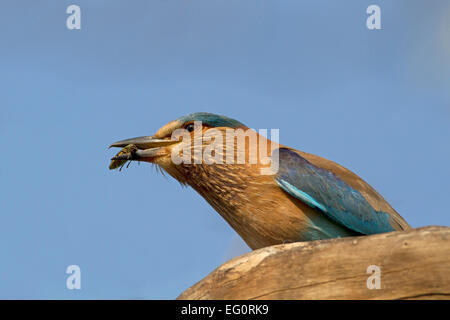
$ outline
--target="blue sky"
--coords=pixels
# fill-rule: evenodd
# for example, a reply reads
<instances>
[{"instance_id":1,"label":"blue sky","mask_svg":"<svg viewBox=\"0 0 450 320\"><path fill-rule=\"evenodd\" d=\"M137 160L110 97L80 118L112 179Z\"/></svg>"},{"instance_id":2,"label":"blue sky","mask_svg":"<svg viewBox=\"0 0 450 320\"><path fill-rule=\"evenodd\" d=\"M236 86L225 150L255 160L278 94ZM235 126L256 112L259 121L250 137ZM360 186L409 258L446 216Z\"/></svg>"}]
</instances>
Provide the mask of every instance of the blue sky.
<instances>
[{"instance_id":1,"label":"blue sky","mask_svg":"<svg viewBox=\"0 0 450 320\"><path fill-rule=\"evenodd\" d=\"M168 121L196 111L207 111L233 117L253 128L280 128L280 143L334 160L355 172L377 189L412 226L449 225L450 217L447 206L450 187L450 4L446 1L269 1L265 0L125 1L18 1L6 0L0 11L0 138L3 155L1 162L0 298L57 299L172 299L228 259L249 250L235 233L199 195L170 178L157 173L150 165L133 165L121 172L108 170L109 159L115 153L106 147L116 140L153 133ZM81 266L82 290L66 290L66 267L73 264ZM67 30L65 9L71 4L81 6L82 30ZM381 30L369 31L366 27L366 9L372 3L381 7Z\"/></svg>"}]
</instances>

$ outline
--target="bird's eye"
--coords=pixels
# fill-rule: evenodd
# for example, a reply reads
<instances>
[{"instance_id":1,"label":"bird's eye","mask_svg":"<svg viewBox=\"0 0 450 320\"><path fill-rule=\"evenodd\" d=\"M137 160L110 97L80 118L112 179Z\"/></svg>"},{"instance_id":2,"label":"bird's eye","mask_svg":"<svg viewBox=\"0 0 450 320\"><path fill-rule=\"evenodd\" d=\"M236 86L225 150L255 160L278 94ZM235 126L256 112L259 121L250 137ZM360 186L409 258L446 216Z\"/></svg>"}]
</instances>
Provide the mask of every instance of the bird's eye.
<instances>
[{"instance_id":1,"label":"bird's eye","mask_svg":"<svg viewBox=\"0 0 450 320\"><path fill-rule=\"evenodd\" d=\"M189 132L192 132L194 129L194 124L189 124L186 126L186 130Z\"/></svg>"}]
</instances>

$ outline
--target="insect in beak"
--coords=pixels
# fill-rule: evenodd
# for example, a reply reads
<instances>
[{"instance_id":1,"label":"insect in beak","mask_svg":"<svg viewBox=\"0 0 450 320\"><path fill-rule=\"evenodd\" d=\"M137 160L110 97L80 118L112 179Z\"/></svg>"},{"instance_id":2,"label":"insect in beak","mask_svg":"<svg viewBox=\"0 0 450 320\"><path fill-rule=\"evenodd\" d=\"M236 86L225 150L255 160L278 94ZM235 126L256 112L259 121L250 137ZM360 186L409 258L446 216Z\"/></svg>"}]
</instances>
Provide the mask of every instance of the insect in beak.
<instances>
[{"instance_id":1,"label":"insect in beak","mask_svg":"<svg viewBox=\"0 0 450 320\"><path fill-rule=\"evenodd\" d=\"M128 168L132 160L134 159L136 152L139 149L133 144L129 144L121 149L111 160L111 162L108 169L113 170L119 168L119 171L121 171L124 165L129 161L127 168Z\"/></svg>"}]
</instances>

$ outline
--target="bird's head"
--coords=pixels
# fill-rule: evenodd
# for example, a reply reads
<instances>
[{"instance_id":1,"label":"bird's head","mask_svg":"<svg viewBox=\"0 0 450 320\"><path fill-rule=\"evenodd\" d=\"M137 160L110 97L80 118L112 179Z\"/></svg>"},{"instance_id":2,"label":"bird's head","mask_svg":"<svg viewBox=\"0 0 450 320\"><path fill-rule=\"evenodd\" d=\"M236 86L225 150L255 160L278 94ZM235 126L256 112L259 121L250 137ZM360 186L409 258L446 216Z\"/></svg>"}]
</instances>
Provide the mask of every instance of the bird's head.
<instances>
[{"instance_id":1,"label":"bird's head","mask_svg":"<svg viewBox=\"0 0 450 320\"><path fill-rule=\"evenodd\" d=\"M212 142L218 142L218 134L224 138L219 144L225 147L226 143L226 132L235 132L240 129L241 132L246 132L250 130L239 121L223 116L210 113L201 112L184 116L168 123L159 129L154 135L134 138L123 140L114 143L109 147L116 147L123 148L131 146L128 150L123 149L112 161L124 161L128 160L149 162L158 165L181 182L185 183L186 178L181 176L177 167L181 165L189 167L198 164L204 164L207 159L205 159L205 154L209 154L216 158L221 157L225 161L225 155L208 149ZM234 141L235 137L231 137Z\"/></svg>"}]
</instances>

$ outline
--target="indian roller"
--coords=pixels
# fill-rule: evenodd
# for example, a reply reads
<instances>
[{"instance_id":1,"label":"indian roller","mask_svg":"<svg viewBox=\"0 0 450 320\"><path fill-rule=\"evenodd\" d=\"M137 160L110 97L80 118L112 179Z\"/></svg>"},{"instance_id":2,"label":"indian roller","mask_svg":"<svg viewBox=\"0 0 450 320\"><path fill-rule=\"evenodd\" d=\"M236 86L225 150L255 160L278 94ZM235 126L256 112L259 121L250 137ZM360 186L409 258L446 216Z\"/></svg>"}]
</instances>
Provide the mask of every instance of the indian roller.
<instances>
[{"instance_id":1,"label":"indian roller","mask_svg":"<svg viewBox=\"0 0 450 320\"><path fill-rule=\"evenodd\" d=\"M191 186L215 209L252 249L290 242L306 241L372 234L411 229L408 224L377 191L353 172L330 160L285 146L269 139L236 120L223 116L210 113L200 112L181 117L163 126L153 135L124 140L113 143L110 147L124 148L112 160L111 169L117 167L117 162L124 164L127 160L148 162L158 166L182 184ZM215 138L220 133L226 138L222 141L223 148L214 149L210 154L219 159L235 160L231 161L207 161L202 155L216 138L212 139L208 133L213 129ZM261 160L265 156L272 161L276 158L278 164L275 169L272 162L250 161L250 151L252 146L262 147L265 143L269 148L256 156L257 160ZM257 140L245 137L245 148L236 148L236 137L228 133L239 130L243 132L253 132ZM180 150L188 151L184 155L188 161L174 161L173 154L181 155ZM225 154L231 150L233 156L227 159ZM236 161L240 155L244 155L243 161ZM196 152L194 145L200 146L200 152ZM264 174L261 169L269 169ZM233 143L229 144L231 138Z\"/></svg>"}]
</instances>

